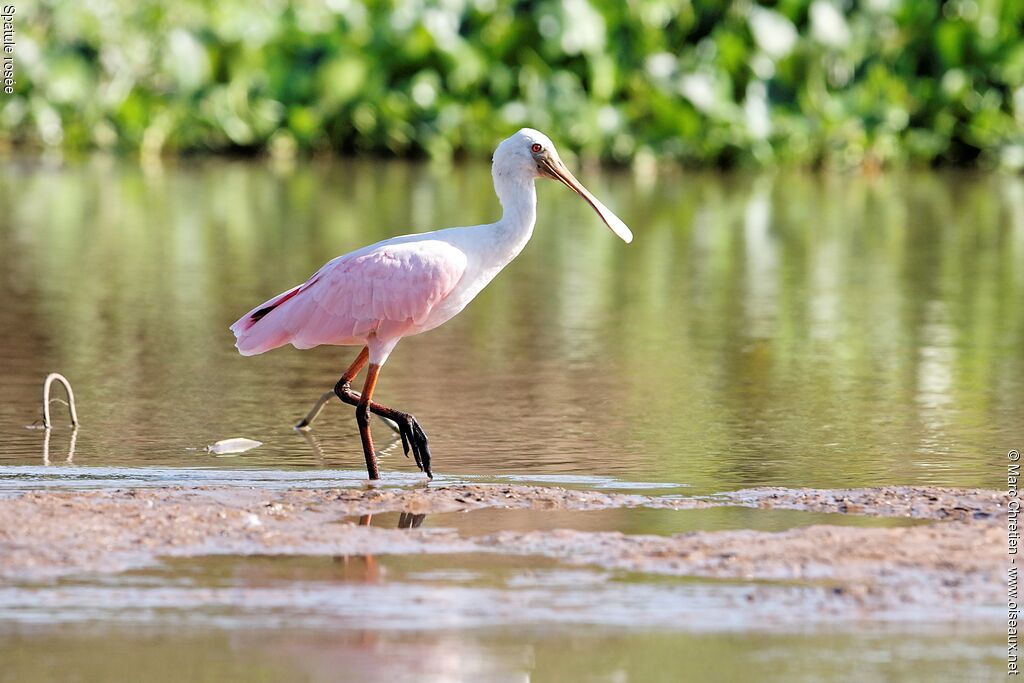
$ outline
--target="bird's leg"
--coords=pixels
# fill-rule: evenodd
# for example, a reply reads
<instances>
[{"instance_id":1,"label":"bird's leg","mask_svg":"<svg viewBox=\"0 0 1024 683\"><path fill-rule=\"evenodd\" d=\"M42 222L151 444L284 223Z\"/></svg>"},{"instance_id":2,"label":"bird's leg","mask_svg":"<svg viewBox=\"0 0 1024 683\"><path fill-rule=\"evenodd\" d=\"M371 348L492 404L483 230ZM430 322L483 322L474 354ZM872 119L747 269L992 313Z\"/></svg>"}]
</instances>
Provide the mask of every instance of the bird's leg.
<instances>
[{"instance_id":1,"label":"bird's leg","mask_svg":"<svg viewBox=\"0 0 1024 683\"><path fill-rule=\"evenodd\" d=\"M380 478L375 455L369 426L370 420L370 411L369 406L381 366L370 363L362 392L356 408L356 418L359 430L365 458L369 479L376 480Z\"/></svg>"},{"instance_id":2,"label":"bird's leg","mask_svg":"<svg viewBox=\"0 0 1024 683\"><path fill-rule=\"evenodd\" d=\"M343 401L352 405L357 405L359 394L351 390L350 386L351 382L368 360L369 351L365 346L339 380L333 391L324 392L313 407L301 421L295 425L295 429L304 430L309 429L312 423L319 415L332 396L336 395ZM347 396L354 396L354 400L348 400Z\"/></svg>"},{"instance_id":3,"label":"bird's leg","mask_svg":"<svg viewBox=\"0 0 1024 683\"><path fill-rule=\"evenodd\" d=\"M323 409L329 401L337 396L335 389L331 389L322 394L304 418L294 425L295 429L307 435L312 426L313 421L319 416ZM401 429L399 425L391 419L380 416L381 421L385 423L389 428L397 434L401 434ZM348 392L354 399L352 405L358 403L359 393L354 391L349 388Z\"/></svg>"},{"instance_id":4,"label":"bird's leg","mask_svg":"<svg viewBox=\"0 0 1024 683\"><path fill-rule=\"evenodd\" d=\"M313 407L302 420L295 425L295 429L303 431L309 430L313 422L319 415L329 400L335 396L335 390L330 390L323 393L318 399Z\"/></svg>"},{"instance_id":5,"label":"bird's leg","mask_svg":"<svg viewBox=\"0 0 1024 683\"><path fill-rule=\"evenodd\" d=\"M360 394L351 389L351 382L360 371L367 361L369 356L368 348L364 347L356 358L339 380L334 389L334 394L338 396L343 402L354 406L358 405Z\"/></svg>"},{"instance_id":6,"label":"bird's leg","mask_svg":"<svg viewBox=\"0 0 1024 683\"><path fill-rule=\"evenodd\" d=\"M427 436L418 422L411 414L402 412L375 402L367 398L367 405L370 412L393 421L398 425L398 430L402 440L404 452L407 458L411 450L417 466L432 479L432 473L430 468L431 458ZM364 395L351 389L351 382L368 360L368 349L364 348L335 386L334 393L345 403L358 408Z\"/></svg>"},{"instance_id":7,"label":"bird's leg","mask_svg":"<svg viewBox=\"0 0 1024 683\"><path fill-rule=\"evenodd\" d=\"M432 480L431 457L427 436L414 416L409 414L369 400L369 410L375 414L390 419L398 425L405 455L408 457L411 449L416 465Z\"/></svg>"}]
</instances>

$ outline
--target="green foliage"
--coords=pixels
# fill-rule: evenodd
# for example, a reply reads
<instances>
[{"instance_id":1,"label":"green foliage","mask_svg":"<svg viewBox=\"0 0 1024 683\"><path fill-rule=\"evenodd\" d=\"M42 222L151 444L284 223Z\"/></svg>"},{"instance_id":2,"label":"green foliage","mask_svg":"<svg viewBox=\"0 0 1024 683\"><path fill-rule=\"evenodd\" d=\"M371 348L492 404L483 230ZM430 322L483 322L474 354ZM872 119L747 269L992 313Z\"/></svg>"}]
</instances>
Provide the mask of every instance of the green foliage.
<instances>
[{"instance_id":1,"label":"green foliage","mask_svg":"<svg viewBox=\"0 0 1024 683\"><path fill-rule=\"evenodd\" d=\"M0 98L0 136L16 143L143 150L146 154L169 150L363 151L448 158L459 153L487 156L497 140L521 125L537 127L584 154L620 161L657 157L696 163L879 165L915 161L1024 166L1024 4L1017 0L863 0L782 0L773 4L676 0L544 0L512 3L505 0L261 0L109 1L39 0L17 5L16 94Z\"/></svg>"}]
</instances>

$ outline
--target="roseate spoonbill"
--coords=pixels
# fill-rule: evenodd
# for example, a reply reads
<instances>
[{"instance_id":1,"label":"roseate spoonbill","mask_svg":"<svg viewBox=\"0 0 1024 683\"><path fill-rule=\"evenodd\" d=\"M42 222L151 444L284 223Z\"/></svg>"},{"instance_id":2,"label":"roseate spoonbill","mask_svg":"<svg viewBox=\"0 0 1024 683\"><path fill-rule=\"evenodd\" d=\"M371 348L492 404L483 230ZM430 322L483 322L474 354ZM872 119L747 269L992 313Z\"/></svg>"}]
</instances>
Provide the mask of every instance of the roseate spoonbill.
<instances>
[{"instance_id":1,"label":"roseate spoonbill","mask_svg":"<svg viewBox=\"0 0 1024 683\"><path fill-rule=\"evenodd\" d=\"M413 415L384 406L372 400L380 369L400 339L435 328L458 314L524 247L532 235L536 218L535 178L559 180L586 200L614 233L629 244L633 237L628 227L577 181L561 160L548 136L526 127L500 143L493 156L492 173L494 188L503 210L502 218L493 224L452 228L391 238L335 258L322 267L309 280L255 307L231 326L239 353L252 356L289 343L300 350L320 345L362 346L362 350L337 383L333 391L342 402L354 406L369 478L380 478L369 426L370 412L396 423L407 458L411 448L417 466L432 478L427 436ZM369 366L361 394L351 389L351 382L368 361ZM299 426L307 426L322 405L322 401Z\"/></svg>"}]
</instances>

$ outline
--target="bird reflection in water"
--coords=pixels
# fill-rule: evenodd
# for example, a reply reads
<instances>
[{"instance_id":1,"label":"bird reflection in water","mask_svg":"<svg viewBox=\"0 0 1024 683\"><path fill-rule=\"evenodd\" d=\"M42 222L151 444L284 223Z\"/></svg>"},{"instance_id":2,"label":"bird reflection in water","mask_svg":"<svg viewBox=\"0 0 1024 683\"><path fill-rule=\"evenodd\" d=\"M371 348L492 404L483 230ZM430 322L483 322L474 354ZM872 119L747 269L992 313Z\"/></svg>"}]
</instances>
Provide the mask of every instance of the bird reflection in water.
<instances>
[{"instance_id":1,"label":"bird reflection in water","mask_svg":"<svg viewBox=\"0 0 1024 683\"><path fill-rule=\"evenodd\" d=\"M301 434L317 458L321 461L326 461L327 457L318 436L308 428L301 428L296 427L295 431ZM393 426L390 439L384 447L378 450L378 455L384 455L389 453L394 450L400 441L400 437L396 427ZM384 418L379 419L390 427L394 424ZM319 408L315 412L320 413Z\"/></svg>"},{"instance_id":2,"label":"bird reflection in water","mask_svg":"<svg viewBox=\"0 0 1024 683\"><path fill-rule=\"evenodd\" d=\"M382 579L382 573L373 554L364 555L343 555L333 556L333 561L343 566L343 580L376 583ZM401 512L397 524L397 529L412 529L419 528L423 523L427 515ZM364 514L359 517L358 526L371 526L373 514Z\"/></svg>"},{"instance_id":3,"label":"bird reflection in water","mask_svg":"<svg viewBox=\"0 0 1024 683\"><path fill-rule=\"evenodd\" d=\"M416 514L408 512L400 512L397 528L401 529L420 528L427 515L425 514ZM373 514L364 514L359 517L358 526L370 526L373 518Z\"/></svg>"}]
</instances>

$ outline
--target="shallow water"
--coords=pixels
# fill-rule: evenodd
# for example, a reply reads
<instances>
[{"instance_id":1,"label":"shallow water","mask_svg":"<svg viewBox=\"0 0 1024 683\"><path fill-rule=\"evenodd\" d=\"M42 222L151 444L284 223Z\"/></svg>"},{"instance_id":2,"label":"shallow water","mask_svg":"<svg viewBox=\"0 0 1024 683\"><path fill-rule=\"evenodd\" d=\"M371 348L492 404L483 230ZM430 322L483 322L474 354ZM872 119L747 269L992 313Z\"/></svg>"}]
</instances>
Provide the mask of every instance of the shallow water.
<instances>
[{"instance_id":1,"label":"shallow water","mask_svg":"<svg viewBox=\"0 0 1024 683\"><path fill-rule=\"evenodd\" d=\"M57 680L48 662L60 661L63 675L90 682L147 673L147 680L160 680L170 665L168 680L338 680L341 673L363 681L590 681L622 680L657 681L983 680L999 667L999 631L973 621L922 623L919 615L896 614L851 628L844 616L818 614L817 590L796 585L640 577L593 568L560 566L556 561L485 555L384 556L333 557L216 557L174 561L111 579L87 575L42 586L0 588L0 605L6 626L0 628L0 651L9 680ZM171 663L170 652L189 653L183 668Z\"/></svg>"},{"instance_id":2,"label":"shallow water","mask_svg":"<svg viewBox=\"0 0 1024 683\"><path fill-rule=\"evenodd\" d=\"M841 614L823 598L821 586L782 582L754 582L650 576L583 566L564 566L554 560L485 554L385 554L346 556L218 556L170 560L159 566L111 577L85 574L51 583L0 586L0 610L7 624L52 626L79 623L175 625L192 628L282 628L392 631L401 630L461 630L503 627L598 626L628 630L670 630L690 632L803 631L814 625L865 626L855 609ZM868 624L896 626L921 623L920 607L882 611ZM994 606L963 607L957 614L963 624L973 623L984 634Z\"/></svg>"},{"instance_id":3,"label":"shallow water","mask_svg":"<svg viewBox=\"0 0 1024 683\"><path fill-rule=\"evenodd\" d=\"M376 398L416 414L431 437L438 483L499 481L690 496L760 485L834 487L909 484L1004 487L1006 450L1019 447L1024 408L1024 178L926 173L863 178L781 174L755 177L668 173L657 178L580 168L579 177L632 227L635 243L618 243L580 200L555 184L541 184L538 228L531 244L461 315L438 330L402 342L383 371ZM314 162L287 169L258 162L184 161L149 168L95 157L84 161L3 161L0 176L0 496L28 489L223 484L245 486L363 486L366 475L351 409L332 404L308 435L290 429L354 356L355 349L278 350L252 359L237 355L227 326L250 307L303 280L336 254L394 234L495 220L498 211L485 165L447 169L395 162ZM375 561L389 579L370 585L356 557L345 571L327 558L178 560L157 570L0 590L0 680L105 680L136 677L223 680L334 680L345 670L364 680L979 680L1003 669L999 623L960 627L948 620L887 624L800 623L800 614L813 615L800 586L780 587L778 600L748 605L749 584L640 580L521 557L509 566L481 568L468 558L391 557ZM894 524L898 521L731 508L689 511L625 510L565 513L492 511L427 516L420 524L482 534L509 528L563 528L657 534L742 528L776 531L808 524ZM39 421L42 379L55 370L73 381L82 427L71 433L58 404L53 432L24 428ZM374 423L386 486L423 485L424 479L381 423ZM262 447L227 458L202 448L230 436L262 440ZM398 515L378 515L372 523L398 526Z\"/></svg>"},{"instance_id":4,"label":"shallow water","mask_svg":"<svg viewBox=\"0 0 1024 683\"><path fill-rule=\"evenodd\" d=\"M698 531L749 530L773 532L814 525L877 527L908 526L931 523L921 519L878 517L778 509L765 509L727 506L686 510L667 510L641 507L578 511L531 509L481 509L464 512L438 513L414 515L410 513L387 513L348 518L345 522L389 528L455 528L464 536L480 536L508 530L517 531L545 530L616 531L625 534L646 534L669 535Z\"/></svg>"},{"instance_id":5,"label":"shallow water","mask_svg":"<svg viewBox=\"0 0 1024 683\"><path fill-rule=\"evenodd\" d=\"M571 632L547 628L407 631L323 630L230 630L158 628L137 624L98 630L92 625L26 630L5 636L0 645L4 666L0 679L13 681L64 682L73 671L75 680L87 683L134 679L143 671L147 681L323 681L356 680L368 683L446 683L450 681L485 681L489 683L641 681L645 683L777 681L783 683L926 681L950 682L998 680L1002 667L998 637L979 633L970 626L910 635L895 628L860 632L820 628L806 634L740 633L715 634L666 632L658 630L625 632L601 627L575 627Z\"/></svg>"},{"instance_id":6,"label":"shallow water","mask_svg":"<svg viewBox=\"0 0 1024 683\"><path fill-rule=\"evenodd\" d=\"M402 342L383 371L378 397L417 414L430 435L438 473L496 475L586 475L690 485L698 493L755 485L826 486L923 483L999 487L1005 451L1019 445L1024 402L1024 179L1000 176L924 174L872 177L667 175L652 178L582 169L579 174L632 226L637 238L631 246L616 241L578 198L551 183L541 185L538 228L531 244L464 313L440 329ZM291 170L244 162L183 162L148 169L98 158L82 162L6 162L0 165L0 331L0 465L43 465L43 434L23 428L40 417L40 385L47 371L60 371L73 380L82 423L73 448L75 466L243 469L363 469L353 415L342 406L329 406L309 440L289 429L353 356L352 348L283 349L252 359L237 355L227 325L253 305L301 281L336 254L393 234L494 220L497 209L485 165L441 169L401 163L305 163ZM234 435L258 439L266 445L230 459L190 450ZM48 446L50 464L67 460L70 434L56 429ZM393 445L384 471L414 471Z\"/></svg>"}]
</instances>

